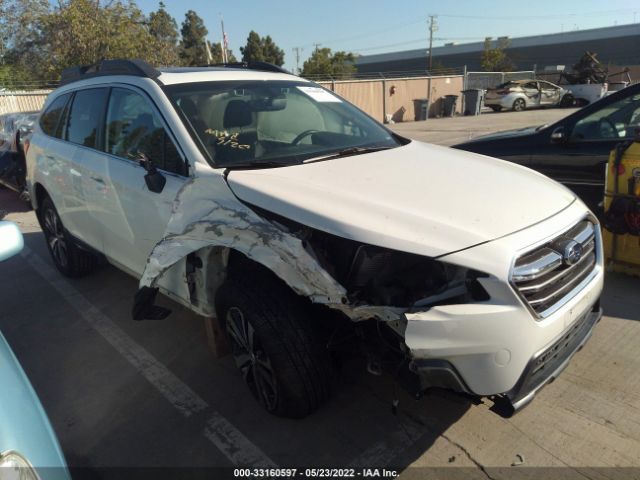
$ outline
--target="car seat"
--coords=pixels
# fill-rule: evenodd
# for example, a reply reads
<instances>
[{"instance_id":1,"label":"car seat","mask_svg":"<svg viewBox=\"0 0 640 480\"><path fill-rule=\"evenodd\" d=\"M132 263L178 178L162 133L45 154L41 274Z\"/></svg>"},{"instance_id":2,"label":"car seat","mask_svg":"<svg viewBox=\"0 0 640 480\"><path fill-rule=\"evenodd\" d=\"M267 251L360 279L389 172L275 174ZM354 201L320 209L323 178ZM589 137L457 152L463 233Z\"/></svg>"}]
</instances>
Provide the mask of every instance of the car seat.
<instances>
[{"instance_id":1,"label":"car seat","mask_svg":"<svg viewBox=\"0 0 640 480\"><path fill-rule=\"evenodd\" d=\"M227 144L216 144L216 155L225 161L247 161L256 158L257 130L252 127L253 121L253 114L251 109L247 102L235 99L228 102L223 117L223 127L228 133L230 138L236 134L235 142ZM239 148L243 146L247 146L244 148ZM233 144L237 141L237 145Z\"/></svg>"}]
</instances>

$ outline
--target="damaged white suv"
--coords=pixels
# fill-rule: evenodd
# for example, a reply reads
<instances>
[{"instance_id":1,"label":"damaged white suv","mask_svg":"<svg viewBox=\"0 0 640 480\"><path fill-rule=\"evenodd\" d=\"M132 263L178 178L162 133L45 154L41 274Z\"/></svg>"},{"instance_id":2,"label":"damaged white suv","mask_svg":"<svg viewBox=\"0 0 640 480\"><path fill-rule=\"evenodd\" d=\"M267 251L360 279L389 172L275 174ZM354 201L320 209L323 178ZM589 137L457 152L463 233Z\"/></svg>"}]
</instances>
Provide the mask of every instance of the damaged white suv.
<instances>
[{"instance_id":1,"label":"damaged white suv","mask_svg":"<svg viewBox=\"0 0 640 480\"><path fill-rule=\"evenodd\" d=\"M601 239L597 220L569 190L531 170L499 160L401 138L336 95L310 82L265 64L157 70L140 61L104 61L100 65L66 70L62 85L48 99L28 150L28 186L55 265L66 276L88 274L100 257L141 279L133 309L134 319L160 319L170 312L153 304L158 289L199 314L217 317L225 327L238 365L253 394L269 412L284 416L305 416L329 396L331 352L343 348L365 352L372 372L388 366L415 395L435 386L475 396L490 396L513 411L527 403L544 384L556 377L587 339L600 316L599 298L603 283Z\"/></svg>"}]
</instances>

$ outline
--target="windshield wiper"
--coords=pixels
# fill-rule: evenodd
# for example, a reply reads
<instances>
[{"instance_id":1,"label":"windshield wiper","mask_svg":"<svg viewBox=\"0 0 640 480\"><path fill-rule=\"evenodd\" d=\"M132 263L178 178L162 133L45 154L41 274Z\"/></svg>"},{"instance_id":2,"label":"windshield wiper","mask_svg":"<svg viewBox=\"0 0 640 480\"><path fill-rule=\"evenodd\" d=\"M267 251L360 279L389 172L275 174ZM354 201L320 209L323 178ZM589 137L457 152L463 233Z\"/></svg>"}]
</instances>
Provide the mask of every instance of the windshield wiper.
<instances>
[{"instance_id":1,"label":"windshield wiper","mask_svg":"<svg viewBox=\"0 0 640 480\"><path fill-rule=\"evenodd\" d=\"M375 152L390 149L395 147L348 147L337 152L333 152L333 153L322 156L311 158L303 161L302 163L310 163L344 157L362 154Z\"/></svg>"},{"instance_id":2,"label":"windshield wiper","mask_svg":"<svg viewBox=\"0 0 640 480\"><path fill-rule=\"evenodd\" d=\"M221 166L227 169L241 169L264 168L269 168L291 166L300 164L300 162L293 162L295 163L288 162L266 161L254 161L256 162L244 163L233 163L226 165Z\"/></svg>"}]
</instances>

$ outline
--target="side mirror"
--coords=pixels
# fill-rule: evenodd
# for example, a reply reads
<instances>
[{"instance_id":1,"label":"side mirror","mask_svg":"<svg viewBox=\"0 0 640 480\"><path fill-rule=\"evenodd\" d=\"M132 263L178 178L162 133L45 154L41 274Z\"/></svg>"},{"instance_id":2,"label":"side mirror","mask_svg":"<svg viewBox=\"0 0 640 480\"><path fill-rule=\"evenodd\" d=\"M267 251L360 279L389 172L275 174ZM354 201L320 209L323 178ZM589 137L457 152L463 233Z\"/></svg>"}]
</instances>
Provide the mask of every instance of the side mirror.
<instances>
[{"instance_id":1,"label":"side mirror","mask_svg":"<svg viewBox=\"0 0 640 480\"><path fill-rule=\"evenodd\" d=\"M19 253L23 249L24 243L22 234L18 227L15 223L7 221L0 221L0 261L3 261Z\"/></svg>"},{"instance_id":2,"label":"side mirror","mask_svg":"<svg viewBox=\"0 0 640 480\"><path fill-rule=\"evenodd\" d=\"M144 176L147 187L151 192L158 193L162 192L166 183L166 178L157 170L155 166L152 162L144 153L140 153L138 159L139 163L148 173Z\"/></svg>"},{"instance_id":3,"label":"side mirror","mask_svg":"<svg viewBox=\"0 0 640 480\"><path fill-rule=\"evenodd\" d=\"M561 126L558 126L551 134L551 143L562 143L566 142L568 138L566 132L565 127Z\"/></svg>"}]
</instances>

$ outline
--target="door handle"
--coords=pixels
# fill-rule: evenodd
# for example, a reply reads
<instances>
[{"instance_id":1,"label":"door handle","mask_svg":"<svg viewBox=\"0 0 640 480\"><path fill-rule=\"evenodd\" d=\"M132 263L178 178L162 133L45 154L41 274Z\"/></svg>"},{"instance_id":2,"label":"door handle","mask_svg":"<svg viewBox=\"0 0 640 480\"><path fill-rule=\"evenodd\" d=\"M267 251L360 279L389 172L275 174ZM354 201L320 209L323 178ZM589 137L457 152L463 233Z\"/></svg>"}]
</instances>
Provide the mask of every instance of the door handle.
<instances>
[{"instance_id":1,"label":"door handle","mask_svg":"<svg viewBox=\"0 0 640 480\"><path fill-rule=\"evenodd\" d=\"M90 178L97 183L103 184L104 185L105 183L103 179L99 177L97 177L91 176Z\"/></svg>"}]
</instances>

